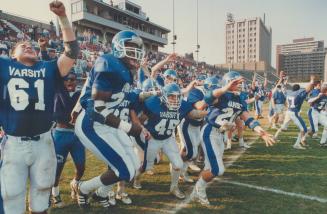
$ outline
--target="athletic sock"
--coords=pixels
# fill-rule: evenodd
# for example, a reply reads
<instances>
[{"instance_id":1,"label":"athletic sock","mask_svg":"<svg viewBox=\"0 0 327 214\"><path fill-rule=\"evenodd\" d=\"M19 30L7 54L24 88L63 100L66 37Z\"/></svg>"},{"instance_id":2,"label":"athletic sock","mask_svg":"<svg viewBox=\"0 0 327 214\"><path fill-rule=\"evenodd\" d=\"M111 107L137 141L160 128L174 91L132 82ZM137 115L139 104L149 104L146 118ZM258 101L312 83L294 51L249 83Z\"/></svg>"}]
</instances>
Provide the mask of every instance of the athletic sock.
<instances>
[{"instance_id":1,"label":"athletic sock","mask_svg":"<svg viewBox=\"0 0 327 214\"><path fill-rule=\"evenodd\" d=\"M85 194L87 194L94 190L99 188L100 187L105 186L101 181L100 176L96 176L98 177L95 177L87 181L83 182L80 186L80 191Z\"/></svg>"},{"instance_id":2,"label":"athletic sock","mask_svg":"<svg viewBox=\"0 0 327 214\"><path fill-rule=\"evenodd\" d=\"M326 143L327 139L327 128L324 128L321 139L320 144L322 144Z\"/></svg>"},{"instance_id":3,"label":"athletic sock","mask_svg":"<svg viewBox=\"0 0 327 214\"><path fill-rule=\"evenodd\" d=\"M170 164L171 180L171 187L176 187L178 186L178 182L180 174L181 174L181 170L177 170L173 169L172 164Z\"/></svg>"},{"instance_id":4,"label":"athletic sock","mask_svg":"<svg viewBox=\"0 0 327 214\"><path fill-rule=\"evenodd\" d=\"M52 187L52 196L56 197L57 196L60 194L59 187L59 186L55 187Z\"/></svg>"},{"instance_id":5,"label":"athletic sock","mask_svg":"<svg viewBox=\"0 0 327 214\"><path fill-rule=\"evenodd\" d=\"M207 185L207 183L201 176L200 179L197 181L196 186L199 188L204 188L205 189Z\"/></svg>"}]
</instances>

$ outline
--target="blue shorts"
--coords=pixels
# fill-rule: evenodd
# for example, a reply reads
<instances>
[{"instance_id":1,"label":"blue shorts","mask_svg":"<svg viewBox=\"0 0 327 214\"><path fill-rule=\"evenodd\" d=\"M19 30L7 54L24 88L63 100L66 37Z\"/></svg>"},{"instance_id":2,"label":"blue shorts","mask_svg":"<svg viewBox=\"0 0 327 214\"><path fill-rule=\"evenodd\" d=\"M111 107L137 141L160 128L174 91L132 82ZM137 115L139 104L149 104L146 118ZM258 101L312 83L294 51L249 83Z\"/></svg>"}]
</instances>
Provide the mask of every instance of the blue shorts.
<instances>
[{"instance_id":1,"label":"blue shorts","mask_svg":"<svg viewBox=\"0 0 327 214\"><path fill-rule=\"evenodd\" d=\"M57 158L57 163L58 165L65 164L68 154L69 153L70 153L72 158L75 165L84 165L85 163L85 149L83 145L79 140L77 136L75 135L74 130L64 129L60 128L56 128L53 132L53 136L54 140L55 150Z\"/></svg>"}]
</instances>

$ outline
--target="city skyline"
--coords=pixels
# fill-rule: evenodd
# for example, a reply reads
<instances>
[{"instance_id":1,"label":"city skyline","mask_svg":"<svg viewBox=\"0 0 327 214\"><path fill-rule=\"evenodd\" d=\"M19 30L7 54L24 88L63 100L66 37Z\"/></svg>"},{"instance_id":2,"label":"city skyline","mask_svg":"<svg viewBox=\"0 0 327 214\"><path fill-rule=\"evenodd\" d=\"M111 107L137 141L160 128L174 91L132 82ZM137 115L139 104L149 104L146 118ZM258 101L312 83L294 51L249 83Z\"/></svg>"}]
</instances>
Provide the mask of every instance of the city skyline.
<instances>
[{"instance_id":1,"label":"city skyline","mask_svg":"<svg viewBox=\"0 0 327 214\"><path fill-rule=\"evenodd\" d=\"M225 63L225 40L224 36L226 16L227 12L234 14L235 19L258 17L263 17L264 12L266 15L266 25L272 28L272 66L275 67L276 45L281 44L290 43L293 39L307 37L314 37L319 40L325 40L327 37L327 29L323 28L318 20L327 20L327 13L324 13L324 9L327 8L327 2L320 0L309 1L301 0L298 1L294 0L285 1L279 0L273 1L265 1L253 0L247 1L235 0L231 1L215 0L201 0L199 3L199 41L200 47L199 60L214 64ZM193 52L195 58L196 42L196 0L175 0L175 33L177 36L176 53L183 54ZM48 22L55 17L48 11L48 4L50 1L33 0L29 1L9 0L2 0L1 9L6 12L14 13L23 16ZM133 2L140 5L151 21L169 29L172 31L172 6L173 0L166 1L152 0L130 0ZM169 37L168 45L161 50L168 53L172 51L172 32ZM64 0L66 8L68 9L70 0ZM41 9L37 13L34 11L35 5L40 5L36 8ZM19 9L15 5L20 5Z\"/></svg>"}]
</instances>

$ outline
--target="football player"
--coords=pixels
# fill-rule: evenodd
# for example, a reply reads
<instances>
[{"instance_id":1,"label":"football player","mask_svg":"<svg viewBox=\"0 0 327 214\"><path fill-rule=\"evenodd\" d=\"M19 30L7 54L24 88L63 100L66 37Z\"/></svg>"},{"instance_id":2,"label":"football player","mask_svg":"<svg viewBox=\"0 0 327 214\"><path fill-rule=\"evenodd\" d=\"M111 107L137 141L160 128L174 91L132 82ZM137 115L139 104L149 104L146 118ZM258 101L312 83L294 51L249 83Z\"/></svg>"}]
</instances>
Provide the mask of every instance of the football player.
<instances>
[{"instance_id":1,"label":"football player","mask_svg":"<svg viewBox=\"0 0 327 214\"><path fill-rule=\"evenodd\" d=\"M310 111L309 109L311 116L311 120L309 117L310 122L312 125L313 131L317 131L318 129L318 124L322 124L324 128L320 142L320 145L326 147L327 145L327 118L325 113L322 113L326 110L327 104L327 83L323 83L321 87L321 92L317 95L309 99L308 102L311 106Z\"/></svg>"},{"instance_id":2,"label":"football player","mask_svg":"<svg viewBox=\"0 0 327 214\"><path fill-rule=\"evenodd\" d=\"M181 173L180 179L190 183L195 182L187 174L187 169L191 161L192 161L197 157L198 153L198 149L200 145L201 139L200 137L201 133L200 129L204 122L203 118L197 119L192 119L187 117L183 119L178 127L178 131L180 139L182 143L181 154L184 164ZM204 97L204 92L219 87L219 82L220 80L216 77L210 77L206 78L204 75L200 75L196 78L197 80L197 87L192 89L189 93L185 100L191 104L192 104L193 108L199 110L203 110L208 106L202 102Z\"/></svg>"},{"instance_id":3,"label":"football player","mask_svg":"<svg viewBox=\"0 0 327 214\"><path fill-rule=\"evenodd\" d=\"M216 176L224 174L224 165L222 160L224 149L224 145L223 138L224 132L230 130L234 125L235 120L239 115L248 127L258 133L265 142L268 147L275 143L272 136L262 129L259 122L250 116L246 108L246 102L240 97L241 85L244 80L238 72L231 71L223 75L222 88L216 89L206 94L204 100L209 106L209 112L206 118L207 124L202 129L202 140L201 144L205 154L205 166L198 179L191 194L191 200L195 200L204 205L209 205L210 203L206 194L206 189L207 183L211 181Z\"/></svg>"},{"instance_id":4,"label":"football player","mask_svg":"<svg viewBox=\"0 0 327 214\"><path fill-rule=\"evenodd\" d=\"M260 119L263 118L262 113L262 106L265 99L265 90L268 84L266 74L265 75L264 83L263 85L257 81L256 80L256 73L254 73L253 79L251 87L254 92L254 94L256 98L255 105L256 115L256 119Z\"/></svg>"},{"instance_id":5,"label":"football player","mask_svg":"<svg viewBox=\"0 0 327 214\"><path fill-rule=\"evenodd\" d=\"M246 149L251 148L251 146L244 142L244 139L243 134L245 126L244 125L244 121L237 117L235 121L235 125L234 128L227 132L227 139L226 146L225 150L229 150L231 149L232 141L232 136L234 131L236 130L237 132L237 139L239 142L239 146L242 148ZM240 93L240 98L245 101L247 105L246 107L248 111L248 105L254 102L255 102L255 98L249 98L249 93L248 91L249 89L245 83L244 81L242 84L242 90Z\"/></svg>"},{"instance_id":6,"label":"football player","mask_svg":"<svg viewBox=\"0 0 327 214\"><path fill-rule=\"evenodd\" d=\"M318 126L318 122L317 117L313 116L314 107L311 105L310 109L308 111L308 115L310 126L310 132L309 130L308 134L315 138L316 136L317 138ZM309 96L311 98L317 97L320 94L321 90L321 82L316 80L314 88L311 92ZM312 104L311 102L310 104ZM317 115L316 113L315 115Z\"/></svg>"},{"instance_id":7,"label":"football player","mask_svg":"<svg viewBox=\"0 0 327 214\"><path fill-rule=\"evenodd\" d=\"M74 131L74 125L71 121L71 113L78 100L80 95L80 91L76 91L77 81L77 76L72 70L64 79L64 85L56 94L55 99L55 103L54 116L56 123L56 127L52 134L54 140L55 148L57 159L57 163L56 178L54 186L52 189L52 194L53 202L55 207L62 207L63 205L60 194L59 189L59 182L61 174L67 159L68 154L69 152L71 156L75 165L76 170L74 178L69 185L72 187L80 180L84 173L85 167L85 151L84 147L79 140ZM71 196L74 200L76 198L76 194L72 188Z\"/></svg>"},{"instance_id":8,"label":"football player","mask_svg":"<svg viewBox=\"0 0 327 214\"><path fill-rule=\"evenodd\" d=\"M29 178L29 210L33 213L46 213L49 205L50 192L55 180L56 166L56 156L50 129L53 124L53 112L55 91L62 83L62 78L68 74L78 56L79 48L73 31L66 14L64 4L59 1L54 1L50 3L50 10L57 15L62 32L65 49L64 53L56 60L50 61L39 61L35 51L30 42L25 41L17 43L13 50L13 59L6 59L0 58L0 89L3 93L0 109L1 124L6 134L6 139L2 144L1 188L1 194L3 198L4 213L9 214L25 213L25 207L26 203L25 199L27 184Z\"/></svg>"},{"instance_id":9,"label":"football player","mask_svg":"<svg viewBox=\"0 0 327 214\"><path fill-rule=\"evenodd\" d=\"M272 119L272 127L273 129L277 129L276 123L277 125L279 121L283 116L284 109L286 102L286 97L282 89L282 85L278 84L272 93L271 103L272 107L274 113Z\"/></svg>"},{"instance_id":10,"label":"football player","mask_svg":"<svg viewBox=\"0 0 327 214\"><path fill-rule=\"evenodd\" d=\"M292 87L292 91L286 92L286 96L288 108L285 114L284 122L283 123L281 127L282 128L279 128L275 134L275 138L276 140L281 132L281 131L286 130L290 122L293 121L300 130L296 141L294 145L293 144L293 148L298 149L307 149L304 147L306 144L305 142L306 138L307 128L305 123L299 113L301 109L302 105L308 94L313 88L314 84L314 81L315 77L311 75L311 79L309 84L307 85L305 89L301 89L299 84L294 84Z\"/></svg>"},{"instance_id":11,"label":"football player","mask_svg":"<svg viewBox=\"0 0 327 214\"><path fill-rule=\"evenodd\" d=\"M155 96L148 98L144 103L144 109L140 120L144 122L144 126L150 132L151 136L150 140L146 140L145 159L143 165L143 169L144 171L152 168L157 154L160 149L162 149L164 154L166 154L171 163L170 169L171 173L171 181L170 192L180 199L186 198L185 197L184 193L179 190L178 185L178 180L183 166L183 162L181 158L174 134L175 129L183 118L188 117L195 119L203 118L207 112L193 109L191 104L183 100L182 99L181 91L179 87L176 83L172 83L165 85L162 89L162 97Z\"/></svg>"},{"instance_id":12,"label":"football player","mask_svg":"<svg viewBox=\"0 0 327 214\"><path fill-rule=\"evenodd\" d=\"M133 81L133 77L139 67L139 63L144 59L144 45L142 39L135 33L131 31L121 31L116 34L112 41L112 54L104 54L97 59L84 86L80 101L84 109L77 118L75 127L77 135L86 148L88 149L110 167L107 171L98 176L86 181L80 182L75 186L78 196L78 204L84 208L89 206L88 198L90 193L95 190L95 193L92 195L93 199L101 204L105 207L109 207L108 194L113 184L123 180L130 181L134 178L140 167L140 161L134 152L133 145L129 135L137 137L143 132L146 134L146 130L138 124L132 122L128 122L129 112L129 108L124 108L129 105L129 97L134 95L132 89ZM119 110L121 106L125 110ZM120 118L125 117L125 120Z\"/></svg>"}]
</instances>

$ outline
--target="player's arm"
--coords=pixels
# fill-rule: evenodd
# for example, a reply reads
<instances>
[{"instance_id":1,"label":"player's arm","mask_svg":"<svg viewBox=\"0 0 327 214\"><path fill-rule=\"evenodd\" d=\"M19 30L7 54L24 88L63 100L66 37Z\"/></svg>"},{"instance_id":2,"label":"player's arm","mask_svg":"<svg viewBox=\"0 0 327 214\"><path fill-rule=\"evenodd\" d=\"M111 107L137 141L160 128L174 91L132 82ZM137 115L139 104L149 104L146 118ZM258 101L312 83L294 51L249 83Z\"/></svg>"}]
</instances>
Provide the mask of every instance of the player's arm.
<instances>
[{"instance_id":1,"label":"player's arm","mask_svg":"<svg viewBox=\"0 0 327 214\"><path fill-rule=\"evenodd\" d=\"M251 97L253 98L248 98L245 102L248 104L255 102L255 97Z\"/></svg>"},{"instance_id":2,"label":"player's arm","mask_svg":"<svg viewBox=\"0 0 327 214\"><path fill-rule=\"evenodd\" d=\"M206 103L210 104L212 100L213 99L218 98L224 94L228 91L237 91L238 89L238 85L242 83L245 80L241 77L239 78L229 82L228 84L221 88L217 89L214 90L209 92L209 93L205 95L205 99Z\"/></svg>"},{"instance_id":3,"label":"player's arm","mask_svg":"<svg viewBox=\"0 0 327 214\"><path fill-rule=\"evenodd\" d=\"M247 126L251 129L259 134L261 138L265 141L267 147L268 146L272 146L275 142L272 135L270 134L261 127L259 121L255 120L252 116L251 118L250 115L247 111L244 111L240 116L240 118L244 121L246 126Z\"/></svg>"},{"instance_id":4,"label":"player's arm","mask_svg":"<svg viewBox=\"0 0 327 214\"><path fill-rule=\"evenodd\" d=\"M57 62L57 63L61 76L66 76L69 72L70 70L73 66L78 56L79 52L79 46L72 28L66 14L65 8L63 3L59 1L54 1L50 3L50 10L58 16L59 22L63 37L64 45L64 52L59 58Z\"/></svg>"},{"instance_id":5,"label":"player's arm","mask_svg":"<svg viewBox=\"0 0 327 214\"><path fill-rule=\"evenodd\" d=\"M315 76L313 75L310 76L310 81L305 90L306 90L307 94L308 93L313 89L315 80Z\"/></svg>"},{"instance_id":6,"label":"player's arm","mask_svg":"<svg viewBox=\"0 0 327 214\"><path fill-rule=\"evenodd\" d=\"M152 90L154 91L142 91L139 95L139 101L143 102L143 101L152 96L159 96L161 93L161 91L157 90L159 91Z\"/></svg>"},{"instance_id":7,"label":"player's arm","mask_svg":"<svg viewBox=\"0 0 327 214\"><path fill-rule=\"evenodd\" d=\"M174 61L175 60L177 55L175 54L177 53L174 53L170 54L163 60L159 62L151 68L151 78L156 79L158 72L164 65Z\"/></svg>"},{"instance_id":8,"label":"player's arm","mask_svg":"<svg viewBox=\"0 0 327 214\"><path fill-rule=\"evenodd\" d=\"M275 92L272 96L271 101L273 110L274 108L275 110L275 98L274 94L275 96Z\"/></svg>"},{"instance_id":9,"label":"player's arm","mask_svg":"<svg viewBox=\"0 0 327 214\"><path fill-rule=\"evenodd\" d=\"M318 96L314 97L309 99L308 102L310 105L320 99L323 94L324 93L319 93Z\"/></svg>"},{"instance_id":10,"label":"player's arm","mask_svg":"<svg viewBox=\"0 0 327 214\"><path fill-rule=\"evenodd\" d=\"M110 102L111 100L112 92L104 91L99 90L93 87L92 92L92 100L88 100L87 112L91 118L95 121L99 122L99 123L107 125L111 127L120 129L132 136L138 136L140 135L142 131L142 127L138 124L133 123L129 123L120 119L120 118L116 116L106 107L106 103Z\"/></svg>"},{"instance_id":11,"label":"player's arm","mask_svg":"<svg viewBox=\"0 0 327 214\"><path fill-rule=\"evenodd\" d=\"M208 105L204 100L200 100L202 101L199 101L193 104L193 107L198 110L205 110L208 106Z\"/></svg>"},{"instance_id":12,"label":"player's arm","mask_svg":"<svg viewBox=\"0 0 327 214\"><path fill-rule=\"evenodd\" d=\"M251 88L254 92L256 85L256 73L254 73L252 82L251 87Z\"/></svg>"},{"instance_id":13,"label":"player's arm","mask_svg":"<svg viewBox=\"0 0 327 214\"><path fill-rule=\"evenodd\" d=\"M205 117L208 113L207 111L194 109L188 113L187 116L188 118L193 119L201 119Z\"/></svg>"},{"instance_id":14,"label":"player's arm","mask_svg":"<svg viewBox=\"0 0 327 214\"><path fill-rule=\"evenodd\" d=\"M132 123L137 124L142 127L142 132L144 136L145 139L148 140L151 138L151 134L150 133L142 124L139 117L137 115L135 111L136 110L131 109L130 112L130 116Z\"/></svg>"},{"instance_id":15,"label":"player's arm","mask_svg":"<svg viewBox=\"0 0 327 214\"><path fill-rule=\"evenodd\" d=\"M70 123L73 124L75 124L76 120L78 116L82 110L82 107L80 101L81 95L84 94L88 80L88 78L87 78L84 84L82 89L81 94L78 99L78 100L73 109L71 113L71 119Z\"/></svg>"},{"instance_id":16,"label":"player's arm","mask_svg":"<svg viewBox=\"0 0 327 214\"><path fill-rule=\"evenodd\" d=\"M263 84L264 89L266 89L268 85L267 74L268 73L264 73L264 86Z\"/></svg>"},{"instance_id":17,"label":"player's arm","mask_svg":"<svg viewBox=\"0 0 327 214\"><path fill-rule=\"evenodd\" d=\"M194 80L190 82L186 87L181 89L181 93L184 95L188 94L195 86L195 85L197 81L195 80Z\"/></svg>"}]
</instances>

